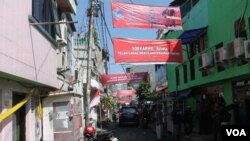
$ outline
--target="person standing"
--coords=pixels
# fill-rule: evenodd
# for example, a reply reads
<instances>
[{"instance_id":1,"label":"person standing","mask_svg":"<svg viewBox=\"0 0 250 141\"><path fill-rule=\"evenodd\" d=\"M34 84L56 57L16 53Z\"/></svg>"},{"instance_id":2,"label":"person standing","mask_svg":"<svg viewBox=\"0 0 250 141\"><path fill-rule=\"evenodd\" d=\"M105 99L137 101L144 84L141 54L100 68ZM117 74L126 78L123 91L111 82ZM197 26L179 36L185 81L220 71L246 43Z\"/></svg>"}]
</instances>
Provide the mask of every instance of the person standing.
<instances>
[{"instance_id":1,"label":"person standing","mask_svg":"<svg viewBox=\"0 0 250 141\"><path fill-rule=\"evenodd\" d=\"M161 106L157 106L156 113L155 111L155 116L156 130L157 138L158 140L162 139L162 127L163 121L162 117L163 115L161 110Z\"/></svg>"},{"instance_id":2,"label":"person standing","mask_svg":"<svg viewBox=\"0 0 250 141\"><path fill-rule=\"evenodd\" d=\"M226 105L225 101L223 97L219 97L216 103L215 102L214 112L215 114L213 116L214 120L213 129L213 141L217 141L220 137L220 133L221 125L224 124L224 125L229 123L231 116L227 109L226 110Z\"/></svg>"},{"instance_id":3,"label":"person standing","mask_svg":"<svg viewBox=\"0 0 250 141\"><path fill-rule=\"evenodd\" d=\"M190 133L192 132L193 126L193 114L192 110L190 106L188 106L184 113L183 118L184 127L186 138L189 138Z\"/></svg>"},{"instance_id":4,"label":"person standing","mask_svg":"<svg viewBox=\"0 0 250 141\"><path fill-rule=\"evenodd\" d=\"M141 120L140 118L141 123L140 121L142 127L145 128L147 128L149 119L149 114L148 107L149 106L145 105L141 113Z\"/></svg>"},{"instance_id":5,"label":"person standing","mask_svg":"<svg viewBox=\"0 0 250 141\"><path fill-rule=\"evenodd\" d=\"M174 108L172 112L172 117L174 129L173 128L174 141L178 141L180 137L181 130L182 118L183 115L181 109L180 110L180 106L177 102L175 105L174 103Z\"/></svg>"}]
</instances>

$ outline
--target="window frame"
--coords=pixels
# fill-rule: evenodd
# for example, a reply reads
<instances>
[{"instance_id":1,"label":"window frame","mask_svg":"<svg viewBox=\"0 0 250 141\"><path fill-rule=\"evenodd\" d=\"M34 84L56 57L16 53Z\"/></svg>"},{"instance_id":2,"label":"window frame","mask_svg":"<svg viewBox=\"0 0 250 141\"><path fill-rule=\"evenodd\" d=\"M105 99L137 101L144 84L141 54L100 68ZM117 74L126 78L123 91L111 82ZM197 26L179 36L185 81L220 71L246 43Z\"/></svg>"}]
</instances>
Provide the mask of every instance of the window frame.
<instances>
[{"instance_id":1,"label":"window frame","mask_svg":"<svg viewBox=\"0 0 250 141\"><path fill-rule=\"evenodd\" d=\"M197 54L198 54L204 51L208 46L208 38L207 31L205 31L199 35L195 38L189 43L189 55L191 58Z\"/></svg>"},{"instance_id":2,"label":"window frame","mask_svg":"<svg viewBox=\"0 0 250 141\"><path fill-rule=\"evenodd\" d=\"M53 14L54 7L54 1L52 0L32 0L32 15L36 22L48 22L55 21L56 17L55 12ZM59 25L55 24L48 24L46 25L41 25L42 28L54 39L56 39L56 34L60 36Z\"/></svg>"},{"instance_id":3,"label":"window frame","mask_svg":"<svg viewBox=\"0 0 250 141\"><path fill-rule=\"evenodd\" d=\"M184 63L183 67L184 81L184 83L187 83L188 81L188 76L187 65L185 64Z\"/></svg>"},{"instance_id":4,"label":"window frame","mask_svg":"<svg viewBox=\"0 0 250 141\"><path fill-rule=\"evenodd\" d=\"M244 18L241 18L237 19L234 23L234 28L235 36L236 38L241 37L246 38L247 40L247 35L246 26L245 19Z\"/></svg>"},{"instance_id":5,"label":"window frame","mask_svg":"<svg viewBox=\"0 0 250 141\"><path fill-rule=\"evenodd\" d=\"M175 68L176 80L176 84L177 86L180 85L180 75L179 68L177 67Z\"/></svg>"}]
</instances>

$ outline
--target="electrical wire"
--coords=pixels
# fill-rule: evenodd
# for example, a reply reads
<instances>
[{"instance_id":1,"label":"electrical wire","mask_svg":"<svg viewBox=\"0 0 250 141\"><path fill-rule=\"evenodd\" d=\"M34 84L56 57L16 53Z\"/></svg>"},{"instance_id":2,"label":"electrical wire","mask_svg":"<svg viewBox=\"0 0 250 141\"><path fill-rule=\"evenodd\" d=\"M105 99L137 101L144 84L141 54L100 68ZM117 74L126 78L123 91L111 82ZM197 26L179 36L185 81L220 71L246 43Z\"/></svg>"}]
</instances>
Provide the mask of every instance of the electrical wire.
<instances>
[{"instance_id":1,"label":"electrical wire","mask_svg":"<svg viewBox=\"0 0 250 141\"><path fill-rule=\"evenodd\" d=\"M104 44L106 45L104 45L108 52L109 55L108 43L107 34L107 29L106 31L105 26L103 18L101 18L102 26L102 28L104 32L103 31L104 35L103 34L105 41L104 39ZM105 15L104 4L103 2L101 6L102 6L101 9L102 7L101 11L103 12L103 15ZM108 70L111 70L111 64L108 60L108 68L107 73L110 72Z\"/></svg>"},{"instance_id":2,"label":"electrical wire","mask_svg":"<svg viewBox=\"0 0 250 141\"><path fill-rule=\"evenodd\" d=\"M111 35L111 34L107 25L107 22L106 21L103 13L102 10L100 10L101 14L101 17L103 20L107 31L112 44L114 47L113 41ZM126 72L122 64L121 65L122 68L124 72L125 74ZM113 56L108 53L108 55L114 58ZM100 5L98 5L100 9L102 8L100 6Z\"/></svg>"}]
</instances>

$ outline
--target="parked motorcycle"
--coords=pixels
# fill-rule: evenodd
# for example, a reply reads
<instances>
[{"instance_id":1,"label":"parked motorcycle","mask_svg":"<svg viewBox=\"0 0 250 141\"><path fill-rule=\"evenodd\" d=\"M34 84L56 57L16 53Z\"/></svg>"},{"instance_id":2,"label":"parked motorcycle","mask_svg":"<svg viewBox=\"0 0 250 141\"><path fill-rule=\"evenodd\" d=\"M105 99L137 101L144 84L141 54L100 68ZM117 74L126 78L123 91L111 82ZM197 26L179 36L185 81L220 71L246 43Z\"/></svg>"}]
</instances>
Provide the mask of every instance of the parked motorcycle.
<instances>
[{"instance_id":1,"label":"parked motorcycle","mask_svg":"<svg viewBox=\"0 0 250 141\"><path fill-rule=\"evenodd\" d=\"M94 127L90 124L90 125L87 126L84 131L84 135L85 141L95 141L94 138L95 140L96 131Z\"/></svg>"},{"instance_id":2,"label":"parked motorcycle","mask_svg":"<svg viewBox=\"0 0 250 141\"><path fill-rule=\"evenodd\" d=\"M86 127L84 131L84 138L81 138L77 141L118 141L118 139L114 137L112 132L111 131L101 132L97 133L95 128L91 125L90 125Z\"/></svg>"},{"instance_id":3,"label":"parked motorcycle","mask_svg":"<svg viewBox=\"0 0 250 141\"><path fill-rule=\"evenodd\" d=\"M147 117L143 117L142 122L142 126L143 128L147 128L148 126L148 118Z\"/></svg>"},{"instance_id":4,"label":"parked motorcycle","mask_svg":"<svg viewBox=\"0 0 250 141\"><path fill-rule=\"evenodd\" d=\"M113 123L114 122L118 121L117 120L116 113L113 113L112 116Z\"/></svg>"}]
</instances>

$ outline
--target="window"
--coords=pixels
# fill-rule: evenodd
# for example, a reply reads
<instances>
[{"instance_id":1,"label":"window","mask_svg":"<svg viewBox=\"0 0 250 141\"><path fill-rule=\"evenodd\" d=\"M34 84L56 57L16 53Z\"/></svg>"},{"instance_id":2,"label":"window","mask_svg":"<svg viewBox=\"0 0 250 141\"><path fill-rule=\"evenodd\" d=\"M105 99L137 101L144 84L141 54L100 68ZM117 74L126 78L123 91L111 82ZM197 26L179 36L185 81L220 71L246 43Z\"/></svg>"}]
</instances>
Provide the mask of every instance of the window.
<instances>
[{"instance_id":1,"label":"window","mask_svg":"<svg viewBox=\"0 0 250 141\"><path fill-rule=\"evenodd\" d=\"M64 51L62 54L62 65L65 66L66 64L66 53Z\"/></svg>"},{"instance_id":2,"label":"window","mask_svg":"<svg viewBox=\"0 0 250 141\"><path fill-rule=\"evenodd\" d=\"M131 73L131 68L126 68L126 73Z\"/></svg>"},{"instance_id":3,"label":"window","mask_svg":"<svg viewBox=\"0 0 250 141\"><path fill-rule=\"evenodd\" d=\"M195 39L190 43L190 57L192 57L196 54L201 52L205 50L206 47L207 49L208 45L208 39L207 32L206 32L202 34L197 38Z\"/></svg>"},{"instance_id":4,"label":"window","mask_svg":"<svg viewBox=\"0 0 250 141\"><path fill-rule=\"evenodd\" d=\"M126 108L122 108L121 112L122 110L122 113L136 113L137 111L135 108L131 107L132 108L128 107Z\"/></svg>"},{"instance_id":5,"label":"window","mask_svg":"<svg viewBox=\"0 0 250 141\"><path fill-rule=\"evenodd\" d=\"M241 19L241 18L237 20L234 25L235 31L235 37L243 37L247 38L247 33L245 29L246 27L244 18Z\"/></svg>"},{"instance_id":6,"label":"window","mask_svg":"<svg viewBox=\"0 0 250 141\"><path fill-rule=\"evenodd\" d=\"M209 72L209 69L205 70L203 70L202 73L202 77L208 76Z\"/></svg>"},{"instance_id":7,"label":"window","mask_svg":"<svg viewBox=\"0 0 250 141\"><path fill-rule=\"evenodd\" d=\"M179 85L180 81L179 73L179 69L177 68L175 69L176 75L176 85Z\"/></svg>"},{"instance_id":8,"label":"window","mask_svg":"<svg viewBox=\"0 0 250 141\"><path fill-rule=\"evenodd\" d=\"M77 46L86 47L87 43L86 38L82 37L75 37L73 43L74 46ZM66 35L67 35L67 34L66 33Z\"/></svg>"},{"instance_id":9,"label":"window","mask_svg":"<svg viewBox=\"0 0 250 141\"><path fill-rule=\"evenodd\" d=\"M39 22L48 22L55 21L52 19L54 19L53 17L57 18L53 14L53 1L51 0L33 0L32 5L32 16ZM55 38L55 24L50 24L46 25L42 25L43 28L54 38Z\"/></svg>"},{"instance_id":10,"label":"window","mask_svg":"<svg viewBox=\"0 0 250 141\"><path fill-rule=\"evenodd\" d=\"M184 83L187 83L188 80L187 75L187 65L183 65L183 69L184 77Z\"/></svg>"},{"instance_id":11,"label":"window","mask_svg":"<svg viewBox=\"0 0 250 141\"><path fill-rule=\"evenodd\" d=\"M248 23L249 35L250 37L250 16L248 19Z\"/></svg>"},{"instance_id":12,"label":"window","mask_svg":"<svg viewBox=\"0 0 250 141\"><path fill-rule=\"evenodd\" d=\"M225 70L225 66L226 65L219 63L217 65L217 71L220 72ZM220 42L220 43L216 45L216 49L224 48L223 47L223 42Z\"/></svg>"},{"instance_id":13,"label":"window","mask_svg":"<svg viewBox=\"0 0 250 141\"><path fill-rule=\"evenodd\" d=\"M192 4L192 6L196 5L199 1L200 0L191 0Z\"/></svg>"},{"instance_id":14,"label":"window","mask_svg":"<svg viewBox=\"0 0 250 141\"><path fill-rule=\"evenodd\" d=\"M155 65L155 71L156 73L159 67L159 65Z\"/></svg>"},{"instance_id":15,"label":"window","mask_svg":"<svg viewBox=\"0 0 250 141\"><path fill-rule=\"evenodd\" d=\"M194 80L195 78L195 67L194 60L191 60L190 63L190 72L191 80Z\"/></svg>"}]
</instances>

